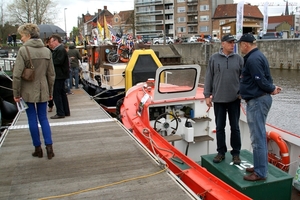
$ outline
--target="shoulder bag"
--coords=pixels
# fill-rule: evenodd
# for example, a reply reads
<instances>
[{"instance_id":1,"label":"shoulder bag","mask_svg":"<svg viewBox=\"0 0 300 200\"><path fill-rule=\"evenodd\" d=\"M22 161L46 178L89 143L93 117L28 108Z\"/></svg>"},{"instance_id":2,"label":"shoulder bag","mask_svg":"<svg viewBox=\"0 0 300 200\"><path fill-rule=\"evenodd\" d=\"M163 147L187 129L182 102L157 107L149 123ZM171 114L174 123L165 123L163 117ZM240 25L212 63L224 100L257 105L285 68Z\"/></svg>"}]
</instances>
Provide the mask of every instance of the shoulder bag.
<instances>
[{"instance_id":1,"label":"shoulder bag","mask_svg":"<svg viewBox=\"0 0 300 200\"><path fill-rule=\"evenodd\" d=\"M25 62L25 67L22 73L22 79L28 81L33 81L35 77L35 72L34 67L32 63L31 57L27 46L25 46L29 59L30 62L28 63L29 62Z\"/></svg>"}]
</instances>

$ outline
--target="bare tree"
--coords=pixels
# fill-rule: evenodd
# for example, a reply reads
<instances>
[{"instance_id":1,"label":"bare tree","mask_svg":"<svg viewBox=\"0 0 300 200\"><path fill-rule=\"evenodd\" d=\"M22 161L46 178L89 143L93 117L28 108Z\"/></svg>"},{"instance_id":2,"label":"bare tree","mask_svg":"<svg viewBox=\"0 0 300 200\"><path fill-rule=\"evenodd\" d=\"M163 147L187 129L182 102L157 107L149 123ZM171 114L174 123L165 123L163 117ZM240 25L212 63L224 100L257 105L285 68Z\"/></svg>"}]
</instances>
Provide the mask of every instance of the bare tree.
<instances>
[{"instance_id":1,"label":"bare tree","mask_svg":"<svg viewBox=\"0 0 300 200\"><path fill-rule=\"evenodd\" d=\"M9 4L7 5L7 9L10 23L13 24L33 23L38 24L53 24L55 21L57 15L57 11L56 7L57 5L54 1L50 0L14 0Z\"/></svg>"}]
</instances>

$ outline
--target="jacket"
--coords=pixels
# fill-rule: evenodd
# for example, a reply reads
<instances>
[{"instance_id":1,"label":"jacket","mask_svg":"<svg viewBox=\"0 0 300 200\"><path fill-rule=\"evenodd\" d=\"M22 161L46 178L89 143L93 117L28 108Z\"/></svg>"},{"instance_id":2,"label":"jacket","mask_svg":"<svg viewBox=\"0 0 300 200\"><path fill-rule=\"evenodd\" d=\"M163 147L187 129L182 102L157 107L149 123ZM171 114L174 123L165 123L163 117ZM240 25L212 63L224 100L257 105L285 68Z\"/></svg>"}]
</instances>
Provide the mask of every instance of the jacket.
<instances>
[{"instance_id":1,"label":"jacket","mask_svg":"<svg viewBox=\"0 0 300 200\"><path fill-rule=\"evenodd\" d=\"M52 51L53 65L54 63L55 72L56 76L55 79L64 79L64 80L69 78L69 69L70 71L69 64L69 60L67 52L62 44L60 44Z\"/></svg>"},{"instance_id":2,"label":"jacket","mask_svg":"<svg viewBox=\"0 0 300 200\"><path fill-rule=\"evenodd\" d=\"M81 63L82 57L80 54L78 49L75 49L77 48L73 45L70 45L69 48L68 55L70 59L71 63L70 61L70 66L73 68L78 68L79 66L79 59Z\"/></svg>"},{"instance_id":3,"label":"jacket","mask_svg":"<svg viewBox=\"0 0 300 200\"><path fill-rule=\"evenodd\" d=\"M252 50L245 56L244 57L244 66L242 72L240 84L240 91L241 97L245 100L249 100L263 95L267 93L271 93L275 90L275 86L273 84L273 80L270 73L270 70L268 61L264 55L256 48Z\"/></svg>"},{"instance_id":4,"label":"jacket","mask_svg":"<svg viewBox=\"0 0 300 200\"><path fill-rule=\"evenodd\" d=\"M45 47L41 39L30 39L25 42L18 52L13 72L13 93L14 97L22 97L25 102L30 102L34 103L41 102L46 102L49 100L49 96L52 96L53 92L53 88L55 77L55 73L53 64L52 59L52 54L50 50ZM21 78L23 71L25 67L25 63L29 63L29 57L26 50L25 46L27 46L29 51L32 62L35 69L35 79L32 81L26 81Z\"/></svg>"},{"instance_id":5,"label":"jacket","mask_svg":"<svg viewBox=\"0 0 300 200\"><path fill-rule=\"evenodd\" d=\"M223 52L221 48L220 51L214 54L210 57L208 67L207 65L204 87L204 93L205 98L209 98L212 94L212 101L218 103L228 103L236 100L239 96L239 88L240 76L243 65L243 59L240 55L233 53L227 56Z\"/></svg>"}]
</instances>

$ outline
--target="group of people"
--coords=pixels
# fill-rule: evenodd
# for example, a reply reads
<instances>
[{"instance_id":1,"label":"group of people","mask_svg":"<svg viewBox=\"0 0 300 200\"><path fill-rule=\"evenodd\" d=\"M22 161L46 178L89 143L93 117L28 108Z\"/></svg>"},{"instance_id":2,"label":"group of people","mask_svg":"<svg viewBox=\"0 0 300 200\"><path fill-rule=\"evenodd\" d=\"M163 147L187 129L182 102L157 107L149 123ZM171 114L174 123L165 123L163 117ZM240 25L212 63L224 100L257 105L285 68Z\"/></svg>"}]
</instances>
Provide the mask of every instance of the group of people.
<instances>
[{"instance_id":1,"label":"group of people","mask_svg":"<svg viewBox=\"0 0 300 200\"><path fill-rule=\"evenodd\" d=\"M212 162L219 163L225 159L225 153L227 152L225 126L226 128L226 116L228 115L231 134L230 135L231 154L233 163L237 165L241 163L240 155L241 145L241 141L239 125L240 109L240 103L243 98L247 104L246 111L247 120L250 132L250 137L253 150L253 167L245 169L248 174L243 177L245 181L257 181L266 179L268 171L268 154L266 132L265 124L267 116L272 104L272 95L280 93L281 88L273 84L268 61L261 51L258 50L255 37L250 32L241 36L238 42L233 35L226 35L221 39L221 50L210 57L208 66L206 70L204 89L204 94L207 106L214 108L217 143L217 153ZM242 54L244 54L244 58L234 52L236 42Z\"/></svg>"},{"instance_id":2,"label":"group of people","mask_svg":"<svg viewBox=\"0 0 300 200\"><path fill-rule=\"evenodd\" d=\"M49 101L49 108L52 112L53 102L54 102L56 109L56 115L49 117L52 119L58 119L70 116L70 111L69 104L65 88L65 80L70 79L70 70L73 71L75 67L78 67L78 59L81 59L79 52L78 54L71 51L67 52L62 43L61 35L55 34L43 41L40 38L40 34L38 26L36 24L28 23L18 27L18 32L24 45L19 49L14 68L13 75L13 93L15 102L19 102L22 98L28 106L26 112L33 145L35 149L31 156L42 158L43 156L42 143L40 139L40 132L38 126L38 121L40 123L46 149L48 159L52 159L54 156L52 135L51 130L47 116L47 104ZM35 77L33 81L28 81L23 79L22 76L23 71L31 61L34 68ZM78 89L78 79L75 78L76 86Z\"/></svg>"}]
</instances>

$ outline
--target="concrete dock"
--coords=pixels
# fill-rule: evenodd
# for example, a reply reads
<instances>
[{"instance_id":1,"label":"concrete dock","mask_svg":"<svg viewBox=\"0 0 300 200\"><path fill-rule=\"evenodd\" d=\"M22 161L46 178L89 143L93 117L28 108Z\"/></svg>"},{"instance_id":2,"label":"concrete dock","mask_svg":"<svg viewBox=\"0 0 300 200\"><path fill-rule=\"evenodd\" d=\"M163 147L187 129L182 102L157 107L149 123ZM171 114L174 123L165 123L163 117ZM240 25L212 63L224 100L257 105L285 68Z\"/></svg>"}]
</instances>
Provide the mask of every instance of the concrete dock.
<instances>
[{"instance_id":1,"label":"concrete dock","mask_svg":"<svg viewBox=\"0 0 300 200\"><path fill-rule=\"evenodd\" d=\"M4 135L5 139L0 148L0 200L38 199L114 199L154 199L175 200L192 199L191 195L186 192L171 175L154 161L148 154L130 135L117 120L112 118L82 89L73 90L74 95L68 95L70 106L71 116L61 119L50 119L50 116L55 115L55 106L53 112L48 113L49 120L51 127L55 157L51 160L47 159L45 145L43 145L44 158L32 157L33 148L29 131L26 113L21 113L18 119Z\"/></svg>"}]
</instances>

